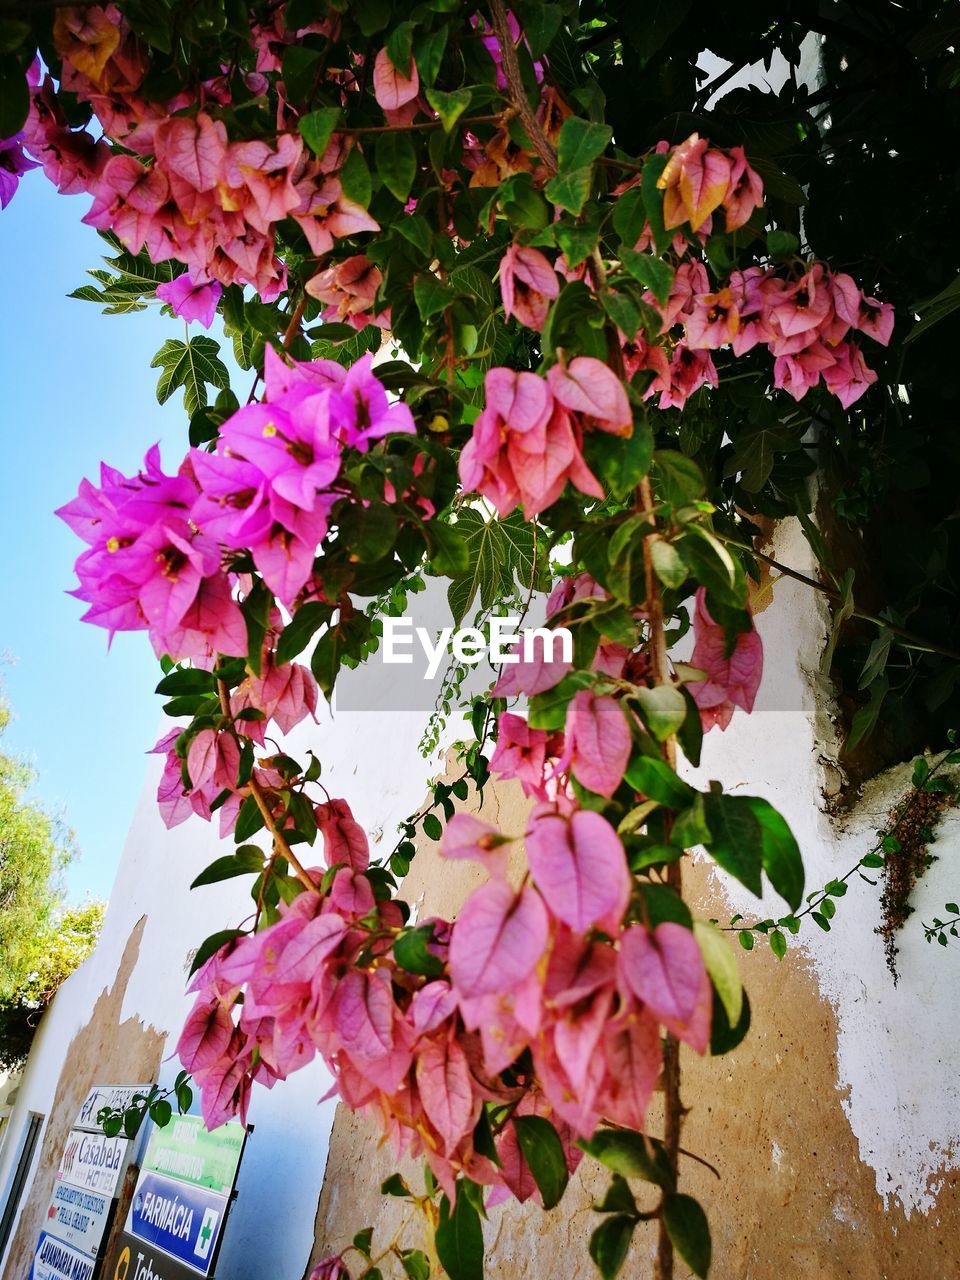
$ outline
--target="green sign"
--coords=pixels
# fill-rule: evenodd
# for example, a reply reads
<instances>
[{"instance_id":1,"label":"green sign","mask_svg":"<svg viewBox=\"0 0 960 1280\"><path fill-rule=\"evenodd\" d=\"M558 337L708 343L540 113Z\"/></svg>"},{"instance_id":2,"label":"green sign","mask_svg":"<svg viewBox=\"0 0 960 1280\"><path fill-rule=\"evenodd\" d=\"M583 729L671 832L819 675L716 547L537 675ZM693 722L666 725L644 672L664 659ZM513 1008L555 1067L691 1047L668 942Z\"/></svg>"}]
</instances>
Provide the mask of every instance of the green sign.
<instances>
[{"instance_id":1,"label":"green sign","mask_svg":"<svg viewBox=\"0 0 960 1280\"><path fill-rule=\"evenodd\" d=\"M244 1130L238 1121L232 1121L211 1132L206 1129L200 1116L187 1115L174 1118L165 1128L154 1127L141 1168L144 1173L151 1172L230 1196L243 1147Z\"/></svg>"}]
</instances>

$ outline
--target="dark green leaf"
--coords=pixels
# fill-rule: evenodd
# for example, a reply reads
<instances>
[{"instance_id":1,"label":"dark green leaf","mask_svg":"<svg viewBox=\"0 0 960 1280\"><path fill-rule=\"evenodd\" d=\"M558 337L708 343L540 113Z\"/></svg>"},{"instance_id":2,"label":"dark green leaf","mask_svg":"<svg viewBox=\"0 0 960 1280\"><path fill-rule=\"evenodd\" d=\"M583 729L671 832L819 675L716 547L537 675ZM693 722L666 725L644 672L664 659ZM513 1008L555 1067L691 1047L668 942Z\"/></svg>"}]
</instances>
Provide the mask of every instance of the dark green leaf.
<instances>
[{"instance_id":1,"label":"dark green leaf","mask_svg":"<svg viewBox=\"0 0 960 1280\"><path fill-rule=\"evenodd\" d=\"M514 1116L513 1123L520 1148L541 1194L544 1209L550 1210L559 1202L566 1188L569 1178L563 1147L554 1127L549 1121L540 1116Z\"/></svg>"},{"instance_id":2,"label":"dark green leaf","mask_svg":"<svg viewBox=\"0 0 960 1280\"><path fill-rule=\"evenodd\" d=\"M319 628L330 621L333 613L332 605L317 601L309 601L298 609L287 626L282 631L277 643L275 660L278 665L286 663L302 651Z\"/></svg>"},{"instance_id":3,"label":"dark green leaf","mask_svg":"<svg viewBox=\"0 0 960 1280\"><path fill-rule=\"evenodd\" d=\"M575 215L580 215L589 196L593 177L592 165L559 174L550 180L544 189L547 198L561 208Z\"/></svg>"},{"instance_id":4,"label":"dark green leaf","mask_svg":"<svg viewBox=\"0 0 960 1280\"><path fill-rule=\"evenodd\" d=\"M662 1187L669 1186L673 1177L669 1162L660 1142L630 1129L610 1127L598 1129L590 1139L581 1140L578 1144L586 1153L625 1178L639 1178Z\"/></svg>"},{"instance_id":5,"label":"dark green leaf","mask_svg":"<svg viewBox=\"0 0 960 1280\"><path fill-rule=\"evenodd\" d=\"M704 795L704 814L712 837L706 848L716 862L758 896L761 892L761 876L763 864L763 839L761 826L753 811L748 798L711 793Z\"/></svg>"},{"instance_id":6,"label":"dark green leaf","mask_svg":"<svg viewBox=\"0 0 960 1280\"><path fill-rule=\"evenodd\" d=\"M427 99L431 107L436 111L442 122L444 132L448 134L452 131L460 117L470 105L473 96L469 89L460 89L449 92L442 92L438 90L428 88L426 92Z\"/></svg>"},{"instance_id":7,"label":"dark green leaf","mask_svg":"<svg viewBox=\"0 0 960 1280\"><path fill-rule=\"evenodd\" d=\"M372 193L372 184L369 167L359 146L354 146L350 151L346 160L339 170L339 177L345 197L366 209L369 205Z\"/></svg>"},{"instance_id":8,"label":"dark green leaf","mask_svg":"<svg viewBox=\"0 0 960 1280\"><path fill-rule=\"evenodd\" d=\"M763 869L773 886L795 911L801 905L804 889L804 869L800 849L785 819L767 801L757 797L743 797L760 826Z\"/></svg>"},{"instance_id":9,"label":"dark green leaf","mask_svg":"<svg viewBox=\"0 0 960 1280\"><path fill-rule=\"evenodd\" d=\"M324 108L310 112L299 120L299 131L304 140L316 156L323 157L333 133L339 122L342 114L340 108Z\"/></svg>"},{"instance_id":10,"label":"dark green leaf","mask_svg":"<svg viewBox=\"0 0 960 1280\"><path fill-rule=\"evenodd\" d=\"M231 854L218 858L196 877L191 885L191 889L218 882L244 874L259 874L264 869L264 853L254 846L243 846Z\"/></svg>"},{"instance_id":11,"label":"dark green leaf","mask_svg":"<svg viewBox=\"0 0 960 1280\"><path fill-rule=\"evenodd\" d=\"M225 944L237 938L245 936L240 929L228 929L211 934L200 946L194 955L189 972L189 977L197 972L208 959Z\"/></svg>"},{"instance_id":12,"label":"dark green leaf","mask_svg":"<svg viewBox=\"0 0 960 1280\"><path fill-rule=\"evenodd\" d=\"M597 1267L603 1280L611 1280L619 1274L628 1254L633 1232L637 1224L637 1216L625 1214L617 1214L605 1220L592 1233L589 1244L589 1254Z\"/></svg>"},{"instance_id":13,"label":"dark green leaf","mask_svg":"<svg viewBox=\"0 0 960 1280\"><path fill-rule=\"evenodd\" d=\"M687 783L683 782L662 758L650 756L638 756L632 760L625 774L625 779L634 790L668 807L680 809L684 808L692 802L695 792Z\"/></svg>"},{"instance_id":14,"label":"dark green leaf","mask_svg":"<svg viewBox=\"0 0 960 1280\"><path fill-rule=\"evenodd\" d=\"M443 972L444 967L442 961L428 950L428 945L433 936L433 929L430 924L416 928L402 931L394 940L393 953L398 964L408 972L431 978L439 977Z\"/></svg>"},{"instance_id":15,"label":"dark green leaf","mask_svg":"<svg viewBox=\"0 0 960 1280\"><path fill-rule=\"evenodd\" d=\"M711 1241L706 1215L698 1202L688 1195L673 1193L665 1195L663 1207L663 1221L674 1247L696 1276L703 1280L707 1276L711 1259Z\"/></svg>"},{"instance_id":16,"label":"dark green leaf","mask_svg":"<svg viewBox=\"0 0 960 1280\"><path fill-rule=\"evenodd\" d=\"M377 172L387 189L403 204L407 199L416 174L417 160L411 133L401 130L390 130L379 136L376 147Z\"/></svg>"},{"instance_id":17,"label":"dark green leaf","mask_svg":"<svg viewBox=\"0 0 960 1280\"><path fill-rule=\"evenodd\" d=\"M672 290L674 278L674 269L659 257L648 253L637 253L624 248L621 252L621 260L626 270L636 279L646 286L661 305L665 304Z\"/></svg>"},{"instance_id":18,"label":"dark green leaf","mask_svg":"<svg viewBox=\"0 0 960 1280\"><path fill-rule=\"evenodd\" d=\"M451 1280L484 1280L484 1246L479 1214L459 1183L453 1212L446 1194L441 1198L439 1220L435 1235L435 1244L438 1258Z\"/></svg>"},{"instance_id":19,"label":"dark green leaf","mask_svg":"<svg viewBox=\"0 0 960 1280\"><path fill-rule=\"evenodd\" d=\"M604 152L612 137L612 130L610 126L581 119L575 116L568 116L560 130L557 147L557 157L558 167L561 174L574 170L578 170L591 165L594 160Z\"/></svg>"}]
</instances>

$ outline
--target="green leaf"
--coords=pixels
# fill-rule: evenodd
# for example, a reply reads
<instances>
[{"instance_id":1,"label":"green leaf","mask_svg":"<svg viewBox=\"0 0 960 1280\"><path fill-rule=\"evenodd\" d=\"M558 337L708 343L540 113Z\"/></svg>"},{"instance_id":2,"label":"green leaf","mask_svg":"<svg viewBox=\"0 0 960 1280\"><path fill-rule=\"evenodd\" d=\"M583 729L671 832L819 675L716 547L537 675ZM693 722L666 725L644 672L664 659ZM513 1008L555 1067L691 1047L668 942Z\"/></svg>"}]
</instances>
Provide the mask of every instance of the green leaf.
<instances>
[{"instance_id":1,"label":"green leaf","mask_svg":"<svg viewBox=\"0 0 960 1280\"><path fill-rule=\"evenodd\" d=\"M513 1123L520 1148L542 1197L544 1210L552 1209L560 1200L566 1188L569 1178L563 1147L555 1128L549 1121L540 1116L514 1116Z\"/></svg>"},{"instance_id":2,"label":"green leaf","mask_svg":"<svg viewBox=\"0 0 960 1280\"><path fill-rule=\"evenodd\" d=\"M191 889L218 882L244 874L260 874L264 868L264 853L254 846L243 846L231 854L220 857L206 867L192 882Z\"/></svg>"},{"instance_id":3,"label":"green leaf","mask_svg":"<svg viewBox=\"0 0 960 1280\"><path fill-rule=\"evenodd\" d=\"M694 460L676 450L657 450L654 455L658 495L677 507L685 506L702 498L705 492L706 485L702 471Z\"/></svg>"},{"instance_id":4,"label":"green leaf","mask_svg":"<svg viewBox=\"0 0 960 1280\"><path fill-rule=\"evenodd\" d=\"M711 793L704 795L704 813L712 837L706 848L716 862L759 897L762 891L761 878L763 863L763 843L760 824L747 798Z\"/></svg>"},{"instance_id":5,"label":"green leaf","mask_svg":"<svg viewBox=\"0 0 960 1280\"><path fill-rule=\"evenodd\" d=\"M650 544L650 555L654 570L662 583L668 588L676 589L683 585L690 572L675 547L671 543L660 537L655 537Z\"/></svg>"},{"instance_id":6,"label":"green leaf","mask_svg":"<svg viewBox=\"0 0 960 1280\"><path fill-rule=\"evenodd\" d=\"M651 688L641 686L636 690L635 699L640 707L643 720L649 730L658 741L665 741L676 733L682 724L687 712L687 705L679 688L673 685L662 684Z\"/></svg>"},{"instance_id":7,"label":"green leaf","mask_svg":"<svg viewBox=\"0 0 960 1280\"><path fill-rule=\"evenodd\" d=\"M299 122L299 131L304 140L316 156L323 157L333 133L341 119L342 113L340 108L329 107L313 111L302 117Z\"/></svg>"},{"instance_id":8,"label":"green leaf","mask_svg":"<svg viewBox=\"0 0 960 1280\"><path fill-rule=\"evenodd\" d=\"M277 665L282 665L296 656L304 649L320 626L329 622L333 613L333 607L320 601L309 601L298 609L280 635L277 645L275 658Z\"/></svg>"},{"instance_id":9,"label":"green leaf","mask_svg":"<svg viewBox=\"0 0 960 1280\"><path fill-rule=\"evenodd\" d=\"M345 657L358 658L371 634L371 619L366 614L354 613L346 619L339 622L324 633L318 641L311 658L311 670L322 692L329 698L341 666Z\"/></svg>"},{"instance_id":10,"label":"green leaf","mask_svg":"<svg viewBox=\"0 0 960 1280\"><path fill-rule=\"evenodd\" d=\"M569 116L564 121L559 134L557 146L557 161L560 174L590 166L594 160L602 154L611 141L613 132L610 126L581 119L575 116Z\"/></svg>"},{"instance_id":11,"label":"green leaf","mask_svg":"<svg viewBox=\"0 0 960 1280\"><path fill-rule=\"evenodd\" d=\"M611 1213L615 1212L632 1214L636 1214L636 1203L628 1183L620 1174L614 1173L602 1200L594 1203L593 1207L596 1212Z\"/></svg>"},{"instance_id":12,"label":"green leaf","mask_svg":"<svg viewBox=\"0 0 960 1280\"><path fill-rule=\"evenodd\" d=\"M439 818L434 813L429 813L424 817L422 826L424 833L428 838L434 841L438 841L442 835L443 828Z\"/></svg>"},{"instance_id":13,"label":"green leaf","mask_svg":"<svg viewBox=\"0 0 960 1280\"><path fill-rule=\"evenodd\" d=\"M400 1259L405 1275L412 1280L430 1280L430 1264L426 1255L421 1250L411 1249L403 1251L400 1255Z\"/></svg>"},{"instance_id":14,"label":"green leaf","mask_svg":"<svg viewBox=\"0 0 960 1280\"><path fill-rule=\"evenodd\" d=\"M653 432L649 422L645 416L636 416L630 437L617 437L601 432L595 432L589 437L590 461L600 475L608 489L617 500L622 500L636 488L640 481L649 471L653 454Z\"/></svg>"},{"instance_id":15,"label":"green leaf","mask_svg":"<svg viewBox=\"0 0 960 1280\"><path fill-rule=\"evenodd\" d=\"M234 928L216 932L205 939L196 952L191 963L189 974L192 977L212 955L227 943L237 938L245 936L243 931Z\"/></svg>"},{"instance_id":16,"label":"green leaf","mask_svg":"<svg viewBox=\"0 0 960 1280\"><path fill-rule=\"evenodd\" d=\"M663 1221L674 1247L696 1276L703 1280L708 1274L711 1258L711 1240L706 1216L700 1204L691 1196L670 1192L664 1197L663 1210Z\"/></svg>"},{"instance_id":17,"label":"green leaf","mask_svg":"<svg viewBox=\"0 0 960 1280\"><path fill-rule=\"evenodd\" d=\"M580 215L590 194L593 176L592 166L587 166L558 174L547 183L544 189L545 196L557 206L575 215Z\"/></svg>"},{"instance_id":18,"label":"green leaf","mask_svg":"<svg viewBox=\"0 0 960 1280\"><path fill-rule=\"evenodd\" d=\"M693 931L699 945L707 972L726 1013L730 1025L735 1026L740 1018L743 1006L743 990L734 952L727 940L717 927L705 921L696 920L693 926Z\"/></svg>"},{"instance_id":19,"label":"green leaf","mask_svg":"<svg viewBox=\"0 0 960 1280\"><path fill-rule=\"evenodd\" d=\"M670 808L681 809L687 807L693 800L695 792L689 785L682 781L664 760L658 757L646 756L638 756L632 760L625 774L625 779L634 790Z\"/></svg>"},{"instance_id":20,"label":"green leaf","mask_svg":"<svg viewBox=\"0 0 960 1280\"><path fill-rule=\"evenodd\" d=\"M782 959L787 950L787 945L786 938L782 931L778 929L774 929L769 936L769 943L772 950L778 959Z\"/></svg>"},{"instance_id":21,"label":"green leaf","mask_svg":"<svg viewBox=\"0 0 960 1280\"><path fill-rule=\"evenodd\" d=\"M415 36L413 47L414 58L422 89L428 89L435 84L440 69L448 38L448 28L445 24L430 34L421 33Z\"/></svg>"},{"instance_id":22,"label":"green leaf","mask_svg":"<svg viewBox=\"0 0 960 1280\"><path fill-rule=\"evenodd\" d=\"M413 21L402 21L393 26L388 35L386 43L386 49L390 61L401 74L409 78L411 69L410 65L413 54L413 36L415 27Z\"/></svg>"},{"instance_id":23,"label":"green leaf","mask_svg":"<svg viewBox=\"0 0 960 1280\"><path fill-rule=\"evenodd\" d=\"M630 275L646 286L661 305L666 303L672 290L675 272L672 267L656 255L645 253L637 253L627 249L621 249L621 262Z\"/></svg>"},{"instance_id":24,"label":"green leaf","mask_svg":"<svg viewBox=\"0 0 960 1280\"><path fill-rule=\"evenodd\" d=\"M446 1194L441 1198L438 1224L435 1235L435 1245L438 1258L451 1280L484 1280L484 1251L483 1238L479 1214L459 1183L453 1212Z\"/></svg>"},{"instance_id":25,"label":"green leaf","mask_svg":"<svg viewBox=\"0 0 960 1280\"><path fill-rule=\"evenodd\" d=\"M416 174L417 159L413 141L410 133L402 130L389 130L379 136L376 146L377 173L387 188L401 203L406 202Z\"/></svg>"},{"instance_id":26,"label":"green leaf","mask_svg":"<svg viewBox=\"0 0 960 1280\"><path fill-rule=\"evenodd\" d=\"M450 306L459 296L456 290L440 280L430 272L422 272L414 279L414 297L421 319L427 321Z\"/></svg>"},{"instance_id":27,"label":"green leaf","mask_svg":"<svg viewBox=\"0 0 960 1280\"><path fill-rule=\"evenodd\" d=\"M472 98L472 93L470 89L463 88L448 92L427 88L426 97L430 105L440 118L444 132L448 134L452 131L460 117L469 108Z\"/></svg>"},{"instance_id":28,"label":"green leaf","mask_svg":"<svg viewBox=\"0 0 960 1280\"><path fill-rule=\"evenodd\" d=\"M751 1019L750 1007L747 993L743 991L743 1002L740 1016L736 1024L731 1025L724 1007L715 989L714 991L711 1030L710 1051L712 1056L719 1056L731 1051L743 1041L749 1031Z\"/></svg>"},{"instance_id":29,"label":"green leaf","mask_svg":"<svg viewBox=\"0 0 960 1280\"><path fill-rule=\"evenodd\" d=\"M805 878L802 858L799 847L786 821L779 812L766 801L758 797L743 797L759 824L761 831L761 850L763 867L772 885L795 911L799 907L803 897Z\"/></svg>"},{"instance_id":30,"label":"green leaf","mask_svg":"<svg viewBox=\"0 0 960 1280\"><path fill-rule=\"evenodd\" d=\"M172 1107L170 1102L165 1099L159 1099L149 1106L149 1115L152 1121L160 1128L165 1127L170 1121L172 1117Z\"/></svg>"},{"instance_id":31,"label":"green leaf","mask_svg":"<svg viewBox=\"0 0 960 1280\"><path fill-rule=\"evenodd\" d=\"M395 939L393 947L393 954L400 967L411 973L431 978L439 977L443 972L444 967L442 961L428 950L428 945L433 937L433 929L430 924L402 931Z\"/></svg>"},{"instance_id":32,"label":"green leaf","mask_svg":"<svg viewBox=\"0 0 960 1280\"><path fill-rule=\"evenodd\" d=\"M455 624L460 625L478 593L483 608L489 608L519 587L525 589L531 587L535 575L534 534L531 524L515 512L504 519L487 519L477 509L467 508L459 512L456 527L463 540L466 552L466 563L448 590L448 599Z\"/></svg>"},{"instance_id":33,"label":"green leaf","mask_svg":"<svg viewBox=\"0 0 960 1280\"><path fill-rule=\"evenodd\" d=\"M624 1214L617 1214L605 1220L593 1232L588 1245L590 1256L597 1267L603 1280L611 1280L619 1274L627 1257L633 1233L638 1221L636 1215Z\"/></svg>"},{"instance_id":34,"label":"green leaf","mask_svg":"<svg viewBox=\"0 0 960 1280\"><path fill-rule=\"evenodd\" d=\"M407 1184L399 1173L394 1173L381 1184L381 1194L399 1197L406 1197L411 1194Z\"/></svg>"},{"instance_id":35,"label":"green leaf","mask_svg":"<svg viewBox=\"0 0 960 1280\"><path fill-rule=\"evenodd\" d=\"M469 557L466 541L459 522L455 525L433 520L426 527L426 532L430 542L430 567L435 574L443 576L459 577L469 570Z\"/></svg>"},{"instance_id":36,"label":"green leaf","mask_svg":"<svg viewBox=\"0 0 960 1280\"><path fill-rule=\"evenodd\" d=\"M356 1233L353 1239L353 1246L366 1257L370 1256L373 1233L373 1229L369 1227Z\"/></svg>"},{"instance_id":37,"label":"green leaf","mask_svg":"<svg viewBox=\"0 0 960 1280\"><path fill-rule=\"evenodd\" d=\"M229 373L219 357L220 345L211 338L201 335L185 340L168 339L151 361L151 368L162 369L157 386L157 401L163 405L177 388L183 387L185 408L191 416L207 404L207 382L220 389L229 387Z\"/></svg>"},{"instance_id":38,"label":"green leaf","mask_svg":"<svg viewBox=\"0 0 960 1280\"><path fill-rule=\"evenodd\" d=\"M5 139L13 137L19 132L26 120L30 105L30 94L24 70L16 56L8 55L0 58L0 137Z\"/></svg>"},{"instance_id":39,"label":"green leaf","mask_svg":"<svg viewBox=\"0 0 960 1280\"><path fill-rule=\"evenodd\" d=\"M786 258L796 255L799 251L799 242L797 236L790 232L779 228L770 230L766 235L766 242L768 253L775 258Z\"/></svg>"},{"instance_id":40,"label":"green leaf","mask_svg":"<svg viewBox=\"0 0 960 1280\"><path fill-rule=\"evenodd\" d=\"M669 1161L659 1141L630 1129L612 1127L597 1129L590 1139L579 1140L578 1144L586 1153L616 1173L626 1178L638 1178L665 1188L671 1184L673 1176Z\"/></svg>"},{"instance_id":41,"label":"green leaf","mask_svg":"<svg viewBox=\"0 0 960 1280\"><path fill-rule=\"evenodd\" d=\"M614 206L612 219L614 229L627 249L632 250L642 234L647 215L642 190L638 187L633 187L622 194Z\"/></svg>"},{"instance_id":42,"label":"green leaf","mask_svg":"<svg viewBox=\"0 0 960 1280\"><path fill-rule=\"evenodd\" d=\"M355 145L350 151L339 171L339 176L344 196L365 209L369 206L372 193L372 182L369 167L359 146Z\"/></svg>"},{"instance_id":43,"label":"green leaf","mask_svg":"<svg viewBox=\"0 0 960 1280\"><path fill-rule=\"evenodd\" d=\"M753 949L755 941L752 931L746 929L738 931L738 939L742 948L748 951Z\"/></svg>"}]
</instances>

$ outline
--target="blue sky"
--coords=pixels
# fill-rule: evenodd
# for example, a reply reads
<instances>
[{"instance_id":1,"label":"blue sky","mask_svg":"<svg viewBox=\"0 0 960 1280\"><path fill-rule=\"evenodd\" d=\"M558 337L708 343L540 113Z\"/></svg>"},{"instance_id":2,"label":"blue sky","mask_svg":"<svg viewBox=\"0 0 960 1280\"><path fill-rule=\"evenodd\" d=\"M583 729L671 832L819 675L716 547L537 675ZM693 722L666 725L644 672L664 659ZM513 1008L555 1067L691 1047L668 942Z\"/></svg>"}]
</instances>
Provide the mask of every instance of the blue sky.
<instances>
[{"instance_id":1,"label":"blue sky","mask_svg":"<svg viewBox=\"0 0 960 1280\"><path fill-rule=\"evenodd\" d=\"M107 896L144 776L147 749L154 743L161 720L161 700L152 693L160 673L145 633L118 634L108 655L105 631L79 622L82 606L65 592L74 585L72 564L83 545L52 512L75 494L81 476L96 478L101 458L129 473L137 468L148 446L160 440L167 469L174 469L186 446L186 419L179 391L163 408L157 404L151 358L167 337L181 337L184 326L153 307L131 316L104 316L96 305L65 296L86 280L85 269L102 265L103 241L80 221L90 197L61 197L39 170L27 174L10 205L0 215L0 258L4 265L4 299L0 317L0 654L15 660L0 666L0 677L15 716L2 738L2 749L25 756L40 773L35 795L73 828L82 854L66 874L70 897Z\"/></svg>"}]
</instances>

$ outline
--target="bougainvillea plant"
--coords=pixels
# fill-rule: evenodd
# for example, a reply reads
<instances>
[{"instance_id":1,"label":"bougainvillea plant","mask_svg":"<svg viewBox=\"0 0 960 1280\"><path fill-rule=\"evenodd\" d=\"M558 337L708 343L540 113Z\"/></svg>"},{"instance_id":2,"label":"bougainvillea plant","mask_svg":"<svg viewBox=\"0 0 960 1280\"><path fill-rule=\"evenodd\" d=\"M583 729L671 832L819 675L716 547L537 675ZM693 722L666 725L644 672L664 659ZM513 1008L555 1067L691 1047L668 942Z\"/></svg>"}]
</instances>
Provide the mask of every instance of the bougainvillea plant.
<instances>
[{"instance_id":1,"label":"bougainvillea plant","mask_svg":"<svg viewBox=\"0 0 960 1280\"><path fill-rule=\"evenodd\" d=\"M614 1172L589 1249L603 1276L617 1275L640 1223L656 1229L658 1277L671 1280L675 1250L699 1277L710 1269L710 1236L703 1209L682 1190L680 1048L723 1054L747 1034L750 1012L727 939L683 900L682 866L694 846L758 896L766 879L794 913L804 898L802 857L784 819L763 798L697 790L678 774L678 752L697 765L702 735L753 709L764 659L747 600L756 512L793 510L813 464L801 444L817 414L841 415L869 392L895 321L872 280L819 258L799 237L803 189L779 167L780 141L729 124L718 138L678 112L646 136L600 88L620 66L646 65L677 25L614 5L317 0L253 4L128 1L3 20L1 201L38 165L60 191L90 196L86 216L115 254L78 295L124 313L158 302L187 325L157 353L161 400L182 388L190 427L185 456L162 459L155 448L132 477L105 465L59 513L87 545L75 566L86 620L108 631L145 630L164 671L158 690L176 724L154 749L165 757L157 803L168 827L199 815L238 846L197 876L198 886L244 873L253 878L253 917L199 945L191 988L197 999L179 1041L178 1103L190 1105L189 1072L211 1128L246 1110L251 1095L321 1056L343 1101L425 1166L429 1253L396 1254L407 1275L482 1275L480 1212L511 1196L553 1209L585 1152ZM574 659L516 663L470 708L477 740L463 750L467 779L516 778L532 803L525 832L501 831L444 799L445 826L430 815L442 858L475 860L489 876L453 920L412 918L399 882L415 849L407 836L387 863L372 862L363 817L323 789L319 759L293 760L273 740L314 713L344 664L354 666L378 646L379 614L426 574L449 579L453 621L502 592L549 590L548 621L573 631ZM720 405L743 405L728 447L695 461ZM314 1276L381 1275L363 1232L356 1257L322 1261ZM217 314L252 387L233 389L208 328ZM654 1094L662 1094L662 1132L646 1122ZM670 655L689 630L694 644L684 662ZM557 575L550 554L564 544L571 562Z\"/></svg>"}]
</instances>

